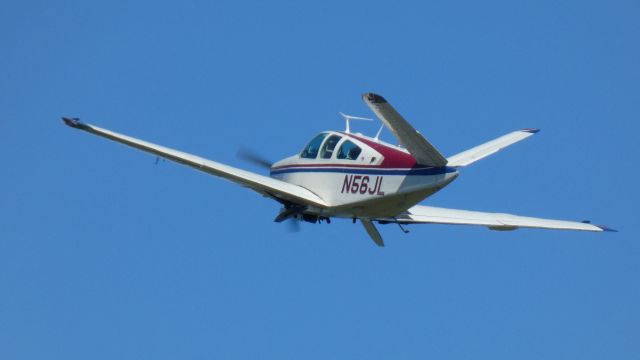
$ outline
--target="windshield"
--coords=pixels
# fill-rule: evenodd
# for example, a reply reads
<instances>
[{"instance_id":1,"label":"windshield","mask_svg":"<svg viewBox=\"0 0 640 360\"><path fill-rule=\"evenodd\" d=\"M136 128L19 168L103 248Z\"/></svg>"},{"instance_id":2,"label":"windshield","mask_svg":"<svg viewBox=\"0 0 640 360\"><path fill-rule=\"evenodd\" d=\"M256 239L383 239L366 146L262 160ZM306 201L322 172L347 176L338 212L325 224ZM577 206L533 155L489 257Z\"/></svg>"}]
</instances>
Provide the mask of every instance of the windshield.
<instances>
[{"instance_id":1,"label":"windshield","mask_svg":"<svg viewBox=\"0 0 640 360\"><path fill-rule=\"evenodd\" d=\"M320 147L324 139L328 135L325 133L321 133L311 140L308 144L303 150L300 155L301 158L305 158L314 159L317 157Z\"/></svg>"}]
</instances>

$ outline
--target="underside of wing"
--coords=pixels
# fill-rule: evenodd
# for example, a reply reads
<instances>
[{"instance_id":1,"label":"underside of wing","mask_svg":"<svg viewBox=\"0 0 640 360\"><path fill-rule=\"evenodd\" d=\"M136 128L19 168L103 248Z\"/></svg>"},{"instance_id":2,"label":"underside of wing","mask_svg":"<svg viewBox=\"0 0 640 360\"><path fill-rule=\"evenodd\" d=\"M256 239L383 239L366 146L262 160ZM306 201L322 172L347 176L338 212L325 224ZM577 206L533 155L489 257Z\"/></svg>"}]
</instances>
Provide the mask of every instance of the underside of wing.
<instances>
[{"instance_id":1,"label":"underside of wing","mask_svg":"<svg viewBox=\"0 0 640 360\"><path fill-rule=\"evenodd\" d=\"M193 168L225 179L249 188L257 192L270 197L295 203L322 208L326 207L326 203L321 198L305 188L269 177L233 167L183 152L158 145L84 123L72 118L63 118L66 125L136 148Z\"/></svg>"},{"instance_id":2,"label":"underside of wing","mask_svg":"<svg viewBox=\"0 0 640 360\"><path fill-rule=\"evenodd\" d=\"M398 140L420 164L437 167L441 167L447 165L447 159L398 113L382 96L371 93L367 93L362 96L365 102L382 122L389 128Z\"/></svg>"},{"instance_id":3,"label":"underside of wing","mask_svg":"<svg viewBox=\"0 0 640 360\"><path fill-rule=\"evenodd\" d=\"M403 224L420 223L445 224L470 225L485 226L492 230L514 230L518 228L534 228L568 230L591 231L597 232L602 231L616 231L609 228L592 224L588 222L582 222L558 220L529 217L508 214L462 210L416 205L408 210L406 213L391 219L375 219L381 222L395 222Z\"/></svg>"}]
</instances>

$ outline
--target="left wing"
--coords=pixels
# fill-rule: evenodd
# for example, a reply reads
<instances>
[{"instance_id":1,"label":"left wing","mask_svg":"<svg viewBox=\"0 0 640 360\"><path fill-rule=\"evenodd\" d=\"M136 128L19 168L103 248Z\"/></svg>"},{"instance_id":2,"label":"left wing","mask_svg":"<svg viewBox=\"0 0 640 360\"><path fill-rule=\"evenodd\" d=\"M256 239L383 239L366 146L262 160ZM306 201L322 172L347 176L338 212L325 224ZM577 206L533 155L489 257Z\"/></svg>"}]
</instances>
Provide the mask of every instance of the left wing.
<instances>
[{"instance_id":1,"label":"left wing","mask_svg":"<svg viewBox=\"0 0 640 360\"><path fill-rule=\"evenodd\" d=\"M328 205L321 198L305 188L269 177L240 169L216 162L200 157L117 133L88 124L83 123L74 118L62 118L66 125L145 151L210 174L226 179L272 198L285 200L300 204L323 208Z\"/></svg>"},{"instance_id":2,"label":"left wing","mask_svg":"<svg viewBox=\"0 0 640 360\"><path fill-rule=\"evenodd\" d=\"M472 225L485 226L492 230L514 230L518 228L535 228L569 230L592 231L596 232L605 231L615 231L615 230L602 226L595 225L588 222L580 222L546 219L520 216L502 213L483 212L441 208L428 206L416 205L395 218L375 219L381 222L395 222L403 224L422 223Z\"/></svg>"}]
</instances>

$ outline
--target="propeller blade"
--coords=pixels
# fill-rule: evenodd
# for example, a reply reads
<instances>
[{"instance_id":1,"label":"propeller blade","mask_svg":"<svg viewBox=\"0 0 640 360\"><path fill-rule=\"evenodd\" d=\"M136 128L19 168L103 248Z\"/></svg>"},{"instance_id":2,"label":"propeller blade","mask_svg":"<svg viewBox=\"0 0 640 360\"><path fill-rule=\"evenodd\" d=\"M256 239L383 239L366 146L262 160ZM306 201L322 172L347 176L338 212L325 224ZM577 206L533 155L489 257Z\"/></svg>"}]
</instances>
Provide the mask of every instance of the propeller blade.
<instances>
[{"instance_id":1,"label":"propeller blade","mask_svg":"<svg viewBox=\"0 0 640 360\"><path fill-rule=\"evenodd\" d=\"M296 233L300 231L300 220L294 217L292 217L288 219L287 224L287 229L289 232Z\"/></svg>"},{"instance_id":2,"label":"propeller blade","mask_svg":"<svg viewBox=\"0 0 640 360\"><path fill-rule=\"evenodd\" d=\"M296 215L300 214L304 211L306 210L306 206L296 205L290 205L290 206L283 208L276 218L275 217L274 222L282 222L290 218L295 218Z\"/></svg>"},{"instance_id":3,"label":"propeller blade","mask_svg":"<svg viewBox=\"0 0 640 360\"><path fill-rule=\"evenodd\" d=\"M253 151L246 148L240 148L237 153L238 157L244 160L252 163L255 165L268 169L270 169L272 165L272 162L259 155Z\"/></svg>"}]
</instances>

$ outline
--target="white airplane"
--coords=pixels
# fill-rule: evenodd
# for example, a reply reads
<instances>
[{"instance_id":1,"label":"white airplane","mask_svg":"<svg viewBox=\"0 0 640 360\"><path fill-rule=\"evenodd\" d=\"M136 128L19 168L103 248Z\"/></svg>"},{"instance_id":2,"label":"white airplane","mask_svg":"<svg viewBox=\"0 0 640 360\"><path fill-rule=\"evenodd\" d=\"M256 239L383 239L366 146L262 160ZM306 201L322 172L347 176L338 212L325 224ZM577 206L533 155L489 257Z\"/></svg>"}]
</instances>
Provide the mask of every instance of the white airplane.
<instances>
[{"instance_id":1,"label":"white airplane","mask_svg":"<svg viewBox=\"0 0 640 360\"><path fill-rule=\"evenodd\" d=\"M351 133L349 120L372 120L343 114L346 121L346 131L324 131L313 138L299 153L272 164L254 155L244 153L244 157L270 168L270 176L261 175L80 122L77 118L62 118L66 125L139 149L247 187L282 204L282 208L274 221L281 222L288 219L301 220L313 223L325 221L329 223L331 218L346 218L360 221L369 235L378 246L384 246L383 239L374 224L396 223L406 232L402 225L426 223L474 225L485 226L492 230L514 230L520 227L588 231L616 231L606 227L592 224L587 221L579 222L526 217L508 214L460 210L417 205L421 201L445 187L458 177L460 169L537 133L538 129L525 129L513 132L447 158L417 131L380 95L366 92L362 98L383 124L374 138ZM391 145L380 140L379 135L385 125L394 134L401 146Z\"/></svg>"}]
</instances>

